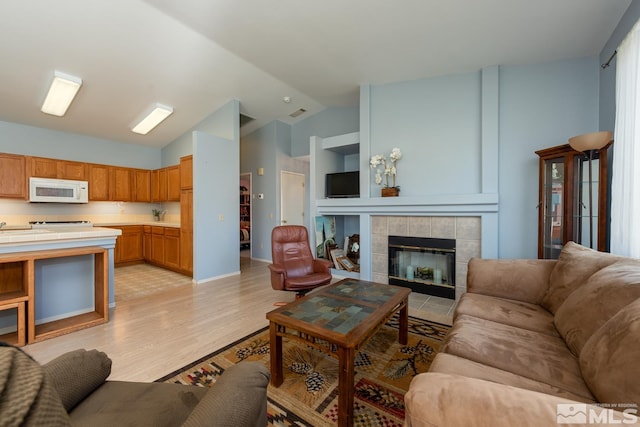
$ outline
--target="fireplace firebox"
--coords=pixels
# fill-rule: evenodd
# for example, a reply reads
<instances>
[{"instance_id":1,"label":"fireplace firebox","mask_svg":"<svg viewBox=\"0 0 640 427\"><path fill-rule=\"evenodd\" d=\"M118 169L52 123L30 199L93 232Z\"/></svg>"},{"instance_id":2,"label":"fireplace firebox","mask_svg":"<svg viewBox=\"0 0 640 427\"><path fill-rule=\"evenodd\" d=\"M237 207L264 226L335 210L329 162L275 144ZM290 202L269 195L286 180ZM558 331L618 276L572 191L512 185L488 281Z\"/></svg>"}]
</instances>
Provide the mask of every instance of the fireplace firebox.
<instances>
[{"instance_id":1,"label":"fireplace firebox","mask_svg":"<svg viewBox=\"0 0 640 427\"><path fill-rule=\"evenodd\" d=\"M455 299L455 239L422 238L398 236L388 236L388 278L389 284L407 287L419 293Z\"/></svg>"}]
</instances>

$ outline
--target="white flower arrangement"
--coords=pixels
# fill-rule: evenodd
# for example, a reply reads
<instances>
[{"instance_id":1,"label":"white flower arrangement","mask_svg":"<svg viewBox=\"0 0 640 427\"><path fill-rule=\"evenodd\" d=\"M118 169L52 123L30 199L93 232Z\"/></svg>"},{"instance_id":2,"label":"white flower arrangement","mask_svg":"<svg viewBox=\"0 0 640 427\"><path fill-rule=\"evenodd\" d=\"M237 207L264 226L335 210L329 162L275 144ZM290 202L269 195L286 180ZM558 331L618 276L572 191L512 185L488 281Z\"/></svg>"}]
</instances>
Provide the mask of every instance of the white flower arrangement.
<instances>
[{"instance_id":1,"label":"white flower arrangement","mask_svg":"<svg viewBox=\"0 0 640 427\"><path fill-rule=\"evenodd\" d=\"M393 148L389 156L390 165L387 164L387 160L384 155L377 154L371 157L370 166L372 169L376 169L376 173L375 180L376 184L381 185L383 181L382 175L385 174L385 187L399 188L396 184L397 162L402 156L400 149L396 147L397 148ZM392 186L389 185L389 177L392 176Z\"/></svg>"}]
</instances>

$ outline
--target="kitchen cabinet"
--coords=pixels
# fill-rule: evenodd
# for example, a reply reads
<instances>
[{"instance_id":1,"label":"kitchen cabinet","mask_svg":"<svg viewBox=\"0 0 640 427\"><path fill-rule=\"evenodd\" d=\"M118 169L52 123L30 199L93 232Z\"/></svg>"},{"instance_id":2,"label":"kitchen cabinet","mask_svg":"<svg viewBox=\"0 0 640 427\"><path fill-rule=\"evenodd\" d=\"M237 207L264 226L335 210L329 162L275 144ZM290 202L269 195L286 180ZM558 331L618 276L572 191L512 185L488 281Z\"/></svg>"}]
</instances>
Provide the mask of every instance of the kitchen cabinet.
<instances>
[{"instance_id":1,"label":"kitchen cabinet","mask_svg":"<svg viewBox=\"0 0 640 427\"><path fill-rule=\"evenodd\" d=\"M152 260L152 239L151 226L144 225L143 228L143 257L145 261Z\"/></svg>"},{"instance_id":2,"label":"kitchen cabinet","mask_svg":"<svg viewBox=\"0 0 640 427\"><path fill-rule=\"evenodd\" d=\"M126 201L124 202L132 201L132 170L129 168L112 166L109 171L110 187L109 186L110 194L110 200L117 201Z\"/></svg>"},{"instance_id":3,"label":"kitchen cabinet","mask_svg":"<svg viewBox=\"0 0 640 427\"><path fill-rule=\"evenodd\" d=\"M151 262L157 265L162 266L164 263L164 227L151 226Z\"/></svg>"},{"instance_id":4,"label":"kitchen cabinet","mask_svg":"<svg viewBox=\"0 0 640 427\"><path fill-rule=\"evenodd\" d=\"M167 172L165 168L160 169L152 170L151 186L152 190L151 194L152 202L162 202L167 201Z\"/></svg>"},{"instance_id":5,"label":"kitchen cabinet","mask_svg":"<svg viewBox=\"0 0 640 427\"><path fill-rule=\"evenodd\" d=\"M557 259L564 244L573 241L588 247L593 239L593 249L600 251L608 251L609 245L607 230L607 225L609 218L609 208L607 200L609 181L607 169L608 165L609 145L594 153L592 163L593 174L591 184L588 178L588 160L585 154L572 149L568 144L535 151L539 158L538 252L538 257L542 259ZM592 212L589 211L588 195L590 185L593 195ZM593 228L589 225L593 218Z\"/></svg>"},{"instance_id":6,"label":"kitchen cabinet","mask_svg":"<svg viewBox=\"0 0 640 427\"><path fill-rule=\"evenodd\" d=\"M151 170L135 169L133 171L133 191L132 198L134 202L151 202Z\"/></svg>"},{"instance_id":7,"label":"kitchen cabinet","mask_svg":"<svg viewBox=\"0 0 640 427\"><path fill-rule=\"evenodd\" d=\"M167 201L180 201L180 170L179 165L175 165L166 168L167 190Z\"/></svg>"},{"instance_id":8,"label":"kitchen cabinet","mask_svg":"<svg viewBox=\"0 0 640 427\"><path fill-rule=\"evenodd\" d=\"M55 159L35 157L27 157L29 165L28 170L28 177L57 178L57 160Z\"/></svg>"},{"instance_id":9,"label":"kitchen cabinet","mask_svg":"<svg viewBox=\"0 0 640 427\"><path fill-rule=\"evenodd\" d=\"M109 227L122 230L122 234L117 238L114 253L114 264L118 266L136 263L140 263L144 261L143 250L143 226L121 226L117 227Z\"/></svg>"},{"instance_id":10,"label":"kitchen cabinet","mask_svg":"<svg viewBox=\"0 0 640 427\"><path fill-rule=\"evenodd\" d=\"M180 270L191 275L193 271L193 192L192 188L187 190L182 190L180 200L180 217L181 221L180 234Z\"/></svg>"},{"instance_id":11,"label":"kitchen cabinet","mask_svg":"<svg viewBox=\"0 0 640 427\"><path fill-rule=\"evenodd\" d=\"M27 199L27 189L25 177L26 165L25 157L20 155L4 154L0 153L0 197L9 198L14 198Z\"/></svg>"},{"instance_id":12,"label":"kitchen cabinet","mask_svg":"<svg viewBox=\"0 0 640 427\"><path fill-rule=\"evenodd\" d=\"M176 228L164 228L164 254L163 265L171 269L176 270L180 268L180 230Z\"/></svg>"},{"instance_id":13,"label":"kitchen cabinet","mask_svg":"<svg viewBox=\"0 0 640 427\"><path fill-rule=\"evenodd\" d=\"M180 165L180 190L193 189L193 155L188 155L190 156L181 157L179 167Z\"/></svg>"},{"instance_id":14,"label":"kitchen cabinet","mask_svg":"<svg viewBox=\"0 0 640 427\"><path fill-rule=\"evenodd\" d=\"M109 188L110 184L109 175L110 167L106 165L96 164L88 164L89 174L89 201L106 201L110 200L109 195Z\"/></svg>"},{"instance_id":15,"label":"kitchen cabinet","mask_svg":"<svg viewBox=\"0 0 640 427\"><path fill-rule=\"evenodd\" d=\"M180 251L181 243L180 238L181 234L180 229L172 227L152 226L144 226L143 233L143 253L145 261L158 266L179 272L183 272L180 267Z\"/></svg>"},{"instance_id":16,"label":"kitchen cabinet","mask_svg":"<svg viewBox=\"0 0 640 427\"><path fill-rule=\"evenodd\" d=\"M27 157L27 163L28 177L37 177L72 180L87 180L88 174L88 167L87 163L48 158L34 157Z\"/></svg>"}]
</instances>

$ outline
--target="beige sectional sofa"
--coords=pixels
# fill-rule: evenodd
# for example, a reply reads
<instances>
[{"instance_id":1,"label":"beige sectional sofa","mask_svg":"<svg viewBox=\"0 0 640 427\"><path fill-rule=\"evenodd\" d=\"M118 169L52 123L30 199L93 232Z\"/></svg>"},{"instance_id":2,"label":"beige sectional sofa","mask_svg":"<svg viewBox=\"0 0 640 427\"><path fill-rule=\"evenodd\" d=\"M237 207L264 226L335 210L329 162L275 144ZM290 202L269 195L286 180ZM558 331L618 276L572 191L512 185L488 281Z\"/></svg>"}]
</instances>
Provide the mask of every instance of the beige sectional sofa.
<instances>
[{"instance_id":1,"label":"beige sectional sofa","mask_svg":"<svg viewBox=\"0 0 640 427\"><path fill-rule=\"evenodd\" d=\"M571 242L564 247L558 260L495 260L473 259L469 262L467 282L468 290L461 298L456 309L452 328L428 372L415 377L405 397L407 427L436 426L552 426L570 421L590 425L608 422L619 425L638 424L636 416L640 401L640 260L621 257L595 251Z\"/></svg>"}]
</instances>

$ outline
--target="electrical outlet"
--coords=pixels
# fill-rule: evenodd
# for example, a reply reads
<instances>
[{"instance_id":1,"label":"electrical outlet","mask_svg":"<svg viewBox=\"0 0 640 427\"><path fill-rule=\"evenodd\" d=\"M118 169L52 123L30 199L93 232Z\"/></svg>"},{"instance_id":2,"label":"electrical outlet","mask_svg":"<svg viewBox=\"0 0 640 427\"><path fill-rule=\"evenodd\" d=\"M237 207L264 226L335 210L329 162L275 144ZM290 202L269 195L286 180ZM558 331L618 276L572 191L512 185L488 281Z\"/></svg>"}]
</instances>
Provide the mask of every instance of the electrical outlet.
<instances>
[{"instance_id":1,"label":"electrical outlet","mask_svg":"<svg viewBox=\"0 0 640 427\"><path fill-rule=\"evenodd\" d=\"M219 221L224 221L224 217L221 213L219 216Z\"/></svg>"}]
</instances>

